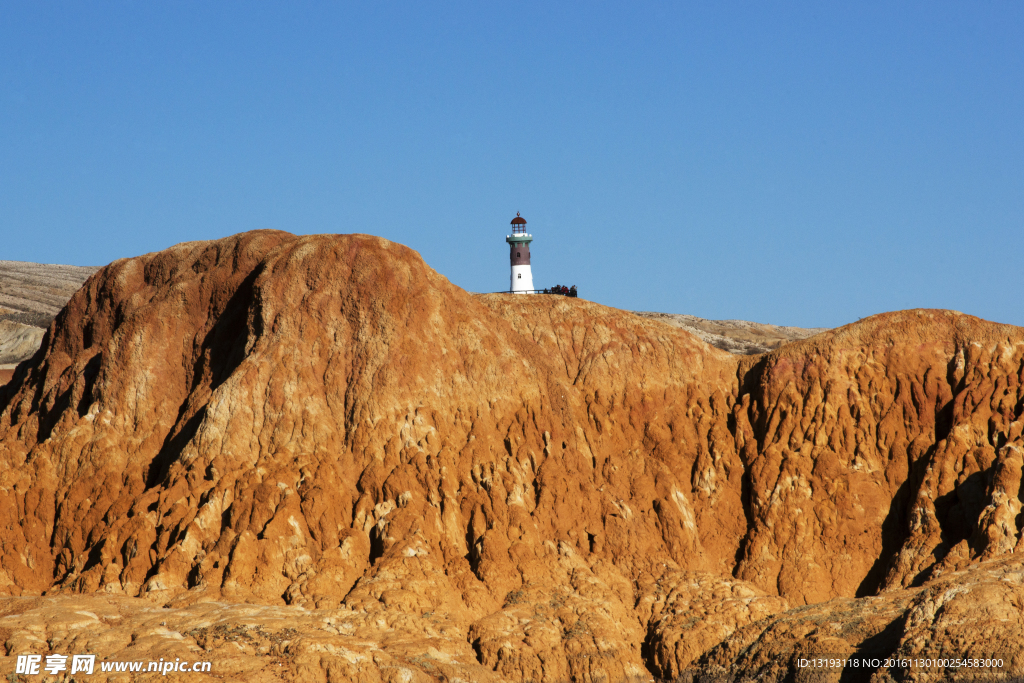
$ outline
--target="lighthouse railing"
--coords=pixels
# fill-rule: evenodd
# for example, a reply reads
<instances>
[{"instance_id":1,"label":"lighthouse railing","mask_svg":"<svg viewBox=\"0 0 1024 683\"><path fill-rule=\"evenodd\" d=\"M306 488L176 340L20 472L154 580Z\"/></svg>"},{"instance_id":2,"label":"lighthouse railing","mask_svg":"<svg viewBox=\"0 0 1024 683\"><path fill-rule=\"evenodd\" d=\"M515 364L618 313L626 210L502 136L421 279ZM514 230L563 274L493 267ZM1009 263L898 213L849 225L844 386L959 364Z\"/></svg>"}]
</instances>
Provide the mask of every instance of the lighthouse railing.
<instances>
[{"instance_id":1,"label":"lighthouse railing","mask_svg":"<svg viewBox=\"0 0 1024 683\"><path fill-rule=\"evenodd\" d=\"M504 290L491 293L498 294L551 294L564 296L572 298L578 298L578 292L573 288L569 289L569 291L558 291L554 288L549 289L514 290Z\"/></svg>"}]
</instances>

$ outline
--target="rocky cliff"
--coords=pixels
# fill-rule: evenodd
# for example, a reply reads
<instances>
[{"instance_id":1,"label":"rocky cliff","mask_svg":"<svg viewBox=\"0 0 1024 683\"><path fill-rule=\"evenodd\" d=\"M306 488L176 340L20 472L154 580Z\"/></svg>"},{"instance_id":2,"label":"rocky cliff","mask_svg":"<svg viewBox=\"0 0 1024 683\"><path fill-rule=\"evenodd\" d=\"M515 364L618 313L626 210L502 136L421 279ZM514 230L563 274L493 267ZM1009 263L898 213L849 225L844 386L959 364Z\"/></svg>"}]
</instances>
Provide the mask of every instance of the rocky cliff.
<instances>
[{"instance_id":1,"label":"rocky cliff","mask_svg":"<svg viewBox=\"0 0 1024 683\"><path fill-rule=\"evenodd\" d=\"M987 624L989 643L1005 642L1022 631L1021 497L1023 330L941 310L884 314L754 357L735 357L669 325L573 298L466 294L401 245L362 235L297 237L281 232L255 232L115 262L93 275L61 311L36 354L0 392L0 568L8 655L39 646L26 622L60 622L46 610L89 612L99 621L85 633L72 625L48 627L48 648L90 647L108 657L224 655L224 674L247 679L366 680L614 681L734 673L793 676L793 655L828 623L854 624L827 642L837 653L967 648L962 623ZM962 619L946 624L933 598L938 585L998 596L999 614L961 596ZM1012 645L1009 660L1023 672L1022 648ZM120 623L96 616L106 610L127 616Z\"/></svg>"}]
</instances>

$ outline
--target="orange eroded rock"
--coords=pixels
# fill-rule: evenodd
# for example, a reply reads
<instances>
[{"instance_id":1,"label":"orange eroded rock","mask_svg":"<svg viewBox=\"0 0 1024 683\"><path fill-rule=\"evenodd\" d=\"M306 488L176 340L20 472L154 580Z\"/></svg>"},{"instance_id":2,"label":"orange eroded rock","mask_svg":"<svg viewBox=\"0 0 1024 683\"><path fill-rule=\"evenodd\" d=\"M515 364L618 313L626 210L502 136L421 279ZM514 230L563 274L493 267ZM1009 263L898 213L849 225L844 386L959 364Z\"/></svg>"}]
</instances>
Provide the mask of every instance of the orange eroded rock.
<instances>
[{"instance_id":1,"label":"orange eroded rock","mask_svg":"<svg viewBox=\"0 0 1024 683\"><path fill-rule=\"evenodd\" d=\"M574 298L469 294L451 284L406 247L364 235L298 237L262 230L115 262L93 275L51 325L40 352L0 392L0 589L10 595L94 593L147 598L180 610L208 600L348 611L371 641L409 659L429 646L507 681L623 680L680 675L732 634L796 606L907 588L1020 550L1021 413L1024 346L1021 330L946 311L910 311L880 315L753 358L732 357L669 325ZM301 665L327 679L342 668L335 643ZM418 645L386 635L425 633ZM408 670L434 676L422 661Z\"/></svg>"}]
</instances>

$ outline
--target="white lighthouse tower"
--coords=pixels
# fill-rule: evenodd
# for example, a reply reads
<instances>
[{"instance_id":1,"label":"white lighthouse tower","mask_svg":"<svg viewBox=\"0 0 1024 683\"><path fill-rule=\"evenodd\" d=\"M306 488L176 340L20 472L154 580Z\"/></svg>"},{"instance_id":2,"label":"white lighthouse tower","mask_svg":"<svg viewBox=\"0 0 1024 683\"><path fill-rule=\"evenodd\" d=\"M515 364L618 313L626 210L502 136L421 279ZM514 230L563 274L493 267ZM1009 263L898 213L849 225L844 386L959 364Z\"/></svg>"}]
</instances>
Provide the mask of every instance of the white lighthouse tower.
<instances>
[{"instance_id":1,"label":"white lighthouse tower","mask_svg":"<svg viewBox=\"0 0 1024 683\"><path fill-rule=\"evenodd\" d=\"M534 288L530 260L530 245L533 236L526 232L526 222L517 211L517 216L511 221L512 229L512 234L507 236L506 241L510 246L510 260L511 266L510 293L534 293Z\"/></svg>"}]
</instances>

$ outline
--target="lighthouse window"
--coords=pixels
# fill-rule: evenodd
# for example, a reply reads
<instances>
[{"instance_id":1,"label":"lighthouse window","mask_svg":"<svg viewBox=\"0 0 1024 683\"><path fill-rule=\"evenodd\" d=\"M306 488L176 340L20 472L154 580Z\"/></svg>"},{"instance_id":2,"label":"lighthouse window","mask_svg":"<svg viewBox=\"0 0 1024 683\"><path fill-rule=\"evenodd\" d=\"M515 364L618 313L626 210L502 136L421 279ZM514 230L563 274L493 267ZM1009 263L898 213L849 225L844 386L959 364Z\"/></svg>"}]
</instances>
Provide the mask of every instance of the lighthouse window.
<instances>
[{"instance_id":1,"label":"lighthouse window","mask_svg":"<svg viewBox=\"0 0 1024 683\"><path fill-rule=\"evenodd\" d=\"M516 254L517 257L520 257L522 253L518 252Z\"/></svg>"},{"instance_id":2,"label":"lighthouse window","mask_svg":"<svg viewBox=\"0 0 1024 683\"><path fill-rule=\"evenodd\" d=\"M521 279L521 274L518 274L517 277L519 279Z\"/></svg>"}]
</instances>

